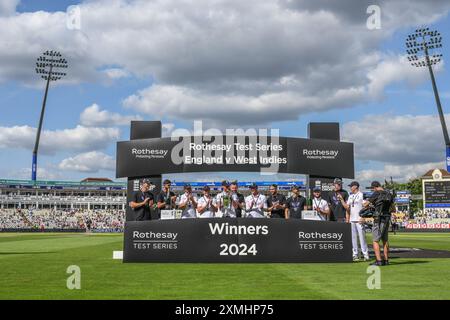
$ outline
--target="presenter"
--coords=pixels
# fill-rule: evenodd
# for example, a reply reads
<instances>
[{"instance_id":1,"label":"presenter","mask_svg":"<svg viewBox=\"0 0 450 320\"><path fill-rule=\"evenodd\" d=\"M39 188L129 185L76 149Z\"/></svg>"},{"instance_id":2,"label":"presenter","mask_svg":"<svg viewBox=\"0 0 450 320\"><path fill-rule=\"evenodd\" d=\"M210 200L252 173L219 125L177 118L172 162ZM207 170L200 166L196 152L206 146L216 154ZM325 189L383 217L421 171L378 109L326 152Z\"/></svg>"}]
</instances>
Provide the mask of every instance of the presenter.
<instances>
[{"instance_id":1,"label":"presenter","mask_svg":"<svg viewBox=\"0 0 450 320\"><path fill-rule=\"evenodd\" d=\"M265 218L264 211L267 208L267 203L265 195L259 193L257 183L253 183L250 187L251 194L245 198L245 213L246 211L245 217L252 218Z\"/></svg>"},{"instance_id":2,"label":"presenter","mask_svg":"<svg viewBox=\"0 0 450 320\"><path fill-rule=\"evenodd\" d=\"M291 189L292 195L286 201L285 215L287 219L302 219L302 210L307 210L307 207L306 198L301 195L300 196L300 191L299 187L294 185Z\"/></svg>"},{"instance_id":3,"label":"presenter","mask_svg":"<svg viewBox=\"0 0 450 320\"><path fill-rule=\"evenodd\" d=\"M200 218L214 218L214 212L213 199L210 194L210 187L208 186L204 186L203 189L203 193L202 197L199 198L197 204L197 217Z\"/></svg>"},{"instance_id":4,"label":"presenter","mask_svg":"<svg viewBox=\"0 0 450 320\"><path fill-rule=\"evenodd\" d=\"M160 193L157 198L157 205L158 209L163 210L167 210L174 209L175 207L176 197L175 193L170 190L171 186L171 181L167 179L163 181L163 187L161 192Z\"/></svg>"},{"instance_id":5,"label":"presenter","mask_svg":"<svg viewBox=\"0 0 450 320\"><path fill-rule=\"evenodd\" d=\"M313 189L313 197L312 202L313 210L315 210L322 221L329 221L330 214L330 210L327 201L323 200L321 196L321 190L318 186Z\"/></svg>"},{"instance_id":6,"label":"presenter","mask_svg":"<svg viewBox=\"0 0 450 320\"><path fill-rule=\"evenodd\" d=\"M149 191L151 183L147 180L143 180L140 185L140 190L134 193L132 199L128 205L133 209L135 216L135 221L143 221L151 219L150 209L153 205L154 201L154 195Z\"/></svg>"},{"instance_id":7,"label":"presenter","mask_svg":"<svg viewBox=\"0 0 450 320\"><path fill-rule=\"evenodd\" d=\"M192 189L191 185L187 184L184 187L184 194L180 197L180 201L178 207L182 212L182 217L183 219L188 218L196 218L197 216L196 212L197 204L197 197L192 193Z\"/></svg>"}]
</instances>

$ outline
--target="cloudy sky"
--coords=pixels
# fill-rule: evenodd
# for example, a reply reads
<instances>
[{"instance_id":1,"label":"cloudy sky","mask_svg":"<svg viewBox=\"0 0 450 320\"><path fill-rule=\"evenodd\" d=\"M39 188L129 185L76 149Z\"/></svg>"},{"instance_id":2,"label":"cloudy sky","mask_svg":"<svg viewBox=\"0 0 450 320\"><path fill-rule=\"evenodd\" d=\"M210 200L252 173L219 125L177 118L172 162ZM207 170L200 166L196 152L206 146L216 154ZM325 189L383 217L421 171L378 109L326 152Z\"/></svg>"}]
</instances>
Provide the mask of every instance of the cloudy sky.
<instances>
[{"instance_id":1,"label":"cloudy sky","mask_svg":"<svg viewBox=\"0 0 450 320\"><path fill-rule=\"evenodd\" d=\"M237 127L278 128L283 136L306 136L308 122L340 121L342 139L355 143L357 180L392 178L404 181L435 167L444 167L444 143L427 70L410 67L405 57L404 39L419 26L425 25L443 32L444 61L435 68L443 105L450 114L450 76L445 64L445 57L450 55L450 35L449 0L399 0L395 1L335 0L226 0L157 0L153 1L113 0L65 1L0 0L0 178L30 179L31 157L45 84L34 72L36 57L48 49L60 50L69 62L68 76L50 89L40 147L38 179L77 179L90 176L115 178L115 141L129 139L129 120L163 120L165 136L175 128L192 128L192 121L202 119L206 125L221 128ZM370 15L366 11L371 3L381 7L381 29L369 29L366 23ZM230 174L194 174L177 179L217 179ZM241 176L244 180L261 179L251 173ZM302 178L280 174L279 179Z\"/></svg>"}]
</instances>

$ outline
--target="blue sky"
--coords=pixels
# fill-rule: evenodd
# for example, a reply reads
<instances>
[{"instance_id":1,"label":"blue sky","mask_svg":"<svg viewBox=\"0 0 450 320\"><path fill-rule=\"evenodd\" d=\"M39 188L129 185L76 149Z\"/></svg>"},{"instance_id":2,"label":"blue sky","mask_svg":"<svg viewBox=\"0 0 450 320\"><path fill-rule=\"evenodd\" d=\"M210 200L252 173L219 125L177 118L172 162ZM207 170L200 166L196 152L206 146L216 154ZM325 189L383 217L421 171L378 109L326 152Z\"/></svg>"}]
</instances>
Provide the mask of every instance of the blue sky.
<instances>
[{"instance_id":1,"label":"blue sky","mask_svg":"<svg viewBox=\"0 0 450 320\"><path fill-rule=\"evenodd\" d=\"M0 25L7 25L9 29L2 28L1 49L11 50L3 54L0 70L0 178L28 178L34 137L32 129L37 127L45 83L34 74L33 65L40 52L53 48L61 51L68 59L70 66L66 80L51 87L44 122L44 130L48 131L47 142L39 156L38 177L42 179L81 179L87 176L114 178L115 141L128 139L129 129L120 118L129 116L147 120L161 119L171 128L191 128L193 119L204 119L206 123L222 128L242 125L242 119L252 119L250 126L278 128L283 136L306 136L308 122L340 121L343 138L355 143L357 180L392 177L404 180L438 166L444 167L444 145L430 81L426 73L415 73L406 65L399 67L401 58L405 53L404 40L417 26L425 24L442 32L444 61L438 68L436 75L445 112L450 101L449 74L445 62L449 55L450 29L449 6L442 0L424 11L420 1L404 2L405 7L388 5L381 1L381 30L368 30L365 26L366 14L363 7L353 16L323 1L316 2L322 8L311 8L302 1L288 12L254 3L251 9L234 1L218 3L216 8L206 9L199 0L197 9L172 0L165 3L132 1L20 1L12 12L15 0L2 0L4 13L0 15ZM79 5L81 9L81 30L64 30L65 12L69 5ZM83 147L83 136L76 140L79 132L60 133L78 126L88 127L83 134L105 134L95 145ZM107 114L106 121L87 125L79 118L85 109L97 105L92 111ZM261 14L287 14L281 19L268 19L261 25ZM371 144L386 156L374 156L367 148ZM304 20L314 26L304 34L301 28ZM239 112L246 103L252 108L247 114ZM178 179L207 179L197 174ZM105 76L105 70L117 70L119 75ZM260 179L253 174L243 174L242 179ZM304 46L293 43L296 37L304 40ZM423 16L407 13L415 7ZM281 179L302 178L298 176L279 175ZM219 178L233 174L213 174L208 177ZM327 42L342 38L342 45ZM222 115L220 109L229 107L231 111ZM328 24L331 35L322 34ZM343 1L343 7L352 5L349 1ZM194 110L192 118L186 108ZM123 37L123 44L114 38ZM256 52L262 56L251 59ZM314 25L319 20L324 26Z\"/></svg>"}]
</instances>

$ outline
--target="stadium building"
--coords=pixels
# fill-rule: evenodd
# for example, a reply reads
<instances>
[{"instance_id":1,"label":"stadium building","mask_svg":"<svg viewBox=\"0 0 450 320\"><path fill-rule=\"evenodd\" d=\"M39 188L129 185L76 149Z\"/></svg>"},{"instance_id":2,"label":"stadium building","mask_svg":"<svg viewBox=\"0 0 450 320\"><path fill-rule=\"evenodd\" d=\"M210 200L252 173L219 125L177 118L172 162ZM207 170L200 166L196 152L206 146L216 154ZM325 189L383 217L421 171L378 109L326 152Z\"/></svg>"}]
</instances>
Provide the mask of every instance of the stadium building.
<instances>
[{"instance_id":1,"label":"stadium building","mask_svg":"<svg viewBox=\"0 0 450 320\"><path fill-rule=\"evenodd\" d=\"M114 182L108 179L94 178L88 178L79 182L71 181L38 181L34 182L30 180L0 180L0 209L22 208L26 209L30 208L41 209L85 209L89 210L98 209L114 209L125 210L127 189L126 182ZM277 184L281 193L288 195L290 190L293 185L298 185L304 197L306 193L304 182L300 181L283 182L279 181L257 182L260 192L267 193L270 185ZM221 186L221 182L178 182L174 181L172 184L172 189L179 194L183 192L184 185L190 184L195 193L201 194L202 188L206 185L210 186L213 193L220 192ZM247 194L249 193L248 186L254 182L239 182L240 192Z\"/></svg>"},{"instance_id":2,"label":"stadium building","mask_svg":"<svg viewBox=\"0 0 450 320\"><path fill-rule=\"evenodd\" d=\"M79 182L71 181L44 181L18 180L0 180L0 209L21 208L52 209L117 209L124 210L126 202L126 182L114 182L108 179L88 178Z\"/></svg>"}]
</instances>

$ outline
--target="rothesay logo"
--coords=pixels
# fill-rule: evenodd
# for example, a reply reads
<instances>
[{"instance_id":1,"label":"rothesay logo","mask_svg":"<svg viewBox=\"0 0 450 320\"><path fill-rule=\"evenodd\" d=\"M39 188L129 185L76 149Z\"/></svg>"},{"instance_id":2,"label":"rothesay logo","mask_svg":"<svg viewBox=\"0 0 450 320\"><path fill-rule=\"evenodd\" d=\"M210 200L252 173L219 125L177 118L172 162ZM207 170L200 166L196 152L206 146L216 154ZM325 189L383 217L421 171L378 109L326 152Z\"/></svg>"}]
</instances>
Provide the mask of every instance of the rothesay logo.
<instances>
[{"instance_id":1,"label":"rothesay logo","mask_svg":"<svg viewBox=\"0 0 450 320\"><path fill-rule=\"evenodd\" d=\"M301 150L301 154L302 156L312 160L335 160L339 154L339 150L329 150L311 149L307 149L305 148Z\"/></svg>"},{"instance_id":2,"label":"rothesay logo","mask_svg":"<svg viewBox=\"0 0 450 320\"><path fill-rule=\"evenodd\" d=\"M132 148L131 153L137 158L158 159L164 159L168 153L170 151L168 150L160 149L136 148Z\"/></svg>"}]
</instances>

